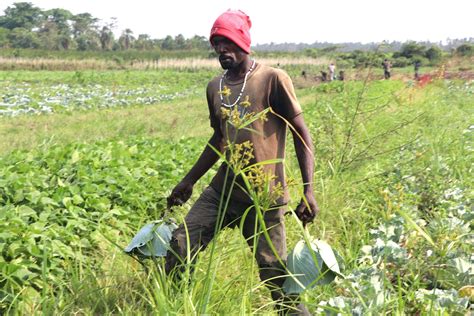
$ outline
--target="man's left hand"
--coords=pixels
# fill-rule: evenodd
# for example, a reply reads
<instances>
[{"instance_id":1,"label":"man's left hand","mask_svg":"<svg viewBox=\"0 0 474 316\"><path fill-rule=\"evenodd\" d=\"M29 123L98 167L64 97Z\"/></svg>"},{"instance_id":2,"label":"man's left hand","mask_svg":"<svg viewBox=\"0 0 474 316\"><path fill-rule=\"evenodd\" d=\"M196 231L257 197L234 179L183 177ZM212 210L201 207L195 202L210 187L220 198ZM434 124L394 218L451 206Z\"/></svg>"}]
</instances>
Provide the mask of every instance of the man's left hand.
<instances>
[{"instance_id":1,"label":"man's left hand","mask_svg":"<svg viewBox=\"0 0 474 316\"><path fill-rule=\"evenodd\" d=\"M319 208L313 193L308 193L303 196L305 197L301 199L301 201L295 211L295 212L298 217L302 222L304 226L313 221L316 216L319 212Z\"/></svg>"}]
</instances>

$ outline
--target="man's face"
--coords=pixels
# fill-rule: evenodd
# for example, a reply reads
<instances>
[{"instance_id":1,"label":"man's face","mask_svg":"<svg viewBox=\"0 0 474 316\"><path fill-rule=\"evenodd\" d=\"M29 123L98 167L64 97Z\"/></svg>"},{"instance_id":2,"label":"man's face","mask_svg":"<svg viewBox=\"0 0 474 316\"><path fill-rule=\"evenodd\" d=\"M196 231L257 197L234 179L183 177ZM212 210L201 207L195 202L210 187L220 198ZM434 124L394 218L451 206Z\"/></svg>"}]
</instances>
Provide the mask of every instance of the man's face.
<instances>
[{"instance_id":1,"label":"man's face","mask_svg":"<svg viewBox=\"0 0 474 316\"><path fill-rule=\"evenodd\" d=\"M214 49L218 55L219 61L223 69L231 69L239 66L242 62L247 54L237 45L229 39L225 37L220 36L216 36L212 38L212 45Z\"/></svg>"}]
</instances>

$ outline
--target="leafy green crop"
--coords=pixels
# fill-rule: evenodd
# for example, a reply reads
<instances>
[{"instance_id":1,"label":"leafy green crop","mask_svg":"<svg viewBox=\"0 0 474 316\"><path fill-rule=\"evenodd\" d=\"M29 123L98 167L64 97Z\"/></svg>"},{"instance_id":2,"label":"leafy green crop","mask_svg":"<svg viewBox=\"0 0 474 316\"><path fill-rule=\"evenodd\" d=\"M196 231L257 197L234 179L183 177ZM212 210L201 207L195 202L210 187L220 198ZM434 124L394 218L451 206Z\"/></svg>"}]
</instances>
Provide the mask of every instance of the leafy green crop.
<instances>
[{"instance_id":1,"label":"leafy green crop","mask_svg":"<svg viewBox=\"0 0 474 316\"><path fill-rule=\"evenodd\" d=\"M140 72L136 71L112 71L100 73L94 72L66 72L59 76L55 73L47 72L35 73L5 72L0 75L0 116L15 116L25 114L45 114L57 112L84 110L117 107L123 107L133 105L150 105L198 94L204 91L201 85L202 80L209 80L212 75L211 71L196 73L163 71Z\"/></svg>"},{"instance_id":2,"label":"leafy green crop","mask_svg":"<svg viewBox=\"0 0 474 316\"><path fill-rule=\"evenodd\" d=\"M83 144L45 148L32 152L15 152L0 159L0 269L2 276L0 280L0 309L5 309L26 286L41 292L46 283L58 284L68 276L68 263L79 261L93 266L96 252L106 240L104 236L112 236L133 231L151 215L157 218L165 207L163 198L170 187L183 172L182 164L189 164L191 159L196 156L203 145L200 141L181 140L178 144L159 140L138 140L126 142L106 142L89 145Z\"/></svg>"}]
</instances>

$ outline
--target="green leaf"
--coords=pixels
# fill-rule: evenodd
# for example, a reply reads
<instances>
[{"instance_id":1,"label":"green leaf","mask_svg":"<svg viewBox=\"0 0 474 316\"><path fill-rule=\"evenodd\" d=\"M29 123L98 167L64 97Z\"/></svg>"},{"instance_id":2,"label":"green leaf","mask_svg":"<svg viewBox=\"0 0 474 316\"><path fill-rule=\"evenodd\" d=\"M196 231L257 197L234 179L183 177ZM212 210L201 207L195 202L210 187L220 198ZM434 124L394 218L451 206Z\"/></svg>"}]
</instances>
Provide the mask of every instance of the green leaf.
<instances>
[{"instance_id":1,"label":"green leaf","mask_svg":"<svg viewBox=\"0 0 474 316\"><path fill-rule=\"evenodd\" d=\"M283 290L289 294L298 294L302 292L306 289L311 288L318 285L331 283L337 275L343 277L340 272L339 265L332 249L326 242L318 240L314 240L309 247L304 240L300 240L289 254L287 264L287 268L290 274L286 279L283 285Z\"/></svg>"},{"instance_id":2,"label":"green leaf","mask_svg":"<svg viewBox=\"0 0 474 316\"><path fill-rule=\"evenodd\" d=\"M81 153L77 150L73 152L71 158L71 163L74 164L80 161L81 159Z\"/></svg>"},{"instance_id":3,"label":"green leaf","mask_svg":"<svg viewBox=\"0 0 474 316\"><path fill-rule=\"evenodd\" d=\"M398 211L407 222L416 230L434 247L436 247L435 243L434 242L430 236L425 232L423 228L422 228L411 218L409 214L404 211L400 209L398 209Z\"/></svg>"},{"instance_id":4,"label":"green leaf","mask_svg":"<svg viewBox=\"0 0 474 316\"><path fill-rule=\"evenodd\" d=\"M25 205L23 205L18 208L18 214L19 216L24 218L27 217L36 217L37 215L35 211L31 208Z\"/></svg>"},{"instance_id":5,"label":"green leaf","mask_svg":"<svg viewBox=\"0 0 474 316\"><path fill-rule=\"evenodd\" d=\"M38 203L39 200L41 196L41 193L38 191L32 191L27 194L27 198L30 202L34 204Z\"/></svg>"},{"instance_id":6,"label":"green leaf","mask_svg":"<svg viewBox=\"0 0 474 316\"><path fill-rule=\"evenodd\" d=\"M71 206L72 206L72 201L74 200L70 197L64 197L62 200L63 205L67 208Z\"/></svg>"},{"instance_id":7,"label":"green leaf","mask_svg":"<svg viewBox=\"0 0 474 316\"><path fill-rule=\"evenodd\" d=\"M48 197L42 197L40 201L42 205L48 206L46 205L58 206L58 203L52 199Z\"/></svg>"},{"instance_id":8,"label":"green leaf","mask_svg":"<svg viewBox=\"0 0 474 316\"><path fill-rule=\"evenodd\" d=\"M137 145L134 145L129 148L129 153L133 155L137 154L138 153L138 149Z\"/></svg>"},{"instance_id":9,"label":"green leaf","mask_svg":"<svg viewBox=\"0 0 474 316\"><path fill-rule=\"evenodd\" d=\"M316 247L317 250L327 267L332 271L338 275L342 277L343 277L340 270L338 260L337 262L336 256L329 244L322 240L314 240L313 242Z\"/></svg>"},{"instance_id":10,"label":"green leaf","mask_svg":"<svg viewBox=\"0 0 474 316\"><path fill-rule=\"evenodd\" d=\"M80 195L76 194L75 194L72 199L72 200L75 205L79 205L83 203L84 201L84 200Z\"/></svg>"},{"instance_id":11,"label":"green leaf","mask_svg":"<svg viewBox=\"0 0 474 316\"><path fill-rule=\"evenodd\" d=\"M60 187L65 187L66 186L62 180L58 177L57 180L57 185Z\"/></svg>"},{"instance_id":12,"label":"green leaf","mask_svg":"<svg viewBox=\"0 0 474 316\"><path fill-rule=\"evenodd\" d=\"M474 264L462 258L456 258L452 260L452 263L459 273L468 273L472 275L474 275Z\"/></svg>"}]
</instances>

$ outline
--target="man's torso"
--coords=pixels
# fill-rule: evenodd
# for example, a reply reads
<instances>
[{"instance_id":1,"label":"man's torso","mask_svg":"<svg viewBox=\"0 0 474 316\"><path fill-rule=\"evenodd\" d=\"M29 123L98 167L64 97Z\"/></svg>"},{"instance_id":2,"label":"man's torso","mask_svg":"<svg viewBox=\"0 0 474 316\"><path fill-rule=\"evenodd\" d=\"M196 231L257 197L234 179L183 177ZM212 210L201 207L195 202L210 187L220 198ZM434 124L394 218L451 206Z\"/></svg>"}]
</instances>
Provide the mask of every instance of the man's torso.
<instances>
[{"instance_id":1,"label":"man's torso","mask_svg":"<svg viewBox=\"0 0 474 316\"><path fill-rule=\"evenodd\" d=\"M211 126L218 129L222 134L227 143L241 144L247 142L251 143L253 157L248 164L259 163L273 159L284 159L285 155L286 131L287 133L286 122L281 118L290 119L302 112L296 98L291 80L288 75L281 70L257 64L256 68L250 73L245 83L245 88L239 102L247 101L251 104L246 107L236 105L230 108L223 106L219 91L225 87L229 88L231 92L230 96L222 96L223 102L227 104L232 104L236 101L244 83L244 79L234 82L223 79L219 76L213 79L208 85L207 94L211 122ZM279 182L284 190L282 196L276 200L274 204L284 204L288 202L288 194L285 181L284 165L280 162L272 164L264 165L264 171L276 177L268 184L273 188ZM244 129L237 129L228 122L227 113L223 114L222 109L230 111L239 111L241 117L246 113L248 119L252 116L258 116L263 110L272 111L266 113L266 121L258 118ZM234 176L231 170L227 171L227 165L224 161L210 185L218 191L222 191L226 181L226 192L229 193L229 186ZM244 202L252 202L247 193L238 186L245 186L241 178L237 178L237 185L235 185L231 195L233 199Z\"/></svg>"}]
</instances>

